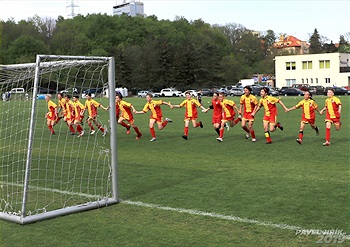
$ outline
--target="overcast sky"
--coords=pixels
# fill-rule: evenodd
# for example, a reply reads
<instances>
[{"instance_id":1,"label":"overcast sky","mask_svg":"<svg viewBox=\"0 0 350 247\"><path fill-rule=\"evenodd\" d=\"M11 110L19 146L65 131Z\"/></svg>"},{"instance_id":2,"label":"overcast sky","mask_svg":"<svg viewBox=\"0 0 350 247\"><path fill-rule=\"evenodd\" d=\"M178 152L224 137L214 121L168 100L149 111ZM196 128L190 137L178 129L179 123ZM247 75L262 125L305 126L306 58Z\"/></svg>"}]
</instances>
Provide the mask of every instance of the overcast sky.
<instances>
[{"instance_id":1,"label":"overcast sky","mask_svg":"<svg viewBox=\"0 0 350 247\"><path fill-rule=\"evenodd\" d=\"M199 19L211 24L219 24L224 25L228 23L232 23L241 24L249 29L259 31L273 30L276 34L285 33L288 35L292 35L307 42L316 27L319 33L335 43L339 42L339 36L350 32L350 0L296 0L292 1L286 0L271 0L267 1L263 0L188 0L184 1L180 0L143 0L144 6L145 15L155 15L160 19L165 19L174 20L175 16L180 16L185 17L188 21ZM0 0L0 19L5 20L13 17L16 21L30 18L37 14L41 17L51 17L56 19L60 15L66 18L71 12L71 8L66 6L71 5L72 0ZM114 6L123 1L107 0L74 0L74 4L80 6L74 9L75 13L85 15L89 13L104 13L112 15Z\"/></svg>"}]
</instances>

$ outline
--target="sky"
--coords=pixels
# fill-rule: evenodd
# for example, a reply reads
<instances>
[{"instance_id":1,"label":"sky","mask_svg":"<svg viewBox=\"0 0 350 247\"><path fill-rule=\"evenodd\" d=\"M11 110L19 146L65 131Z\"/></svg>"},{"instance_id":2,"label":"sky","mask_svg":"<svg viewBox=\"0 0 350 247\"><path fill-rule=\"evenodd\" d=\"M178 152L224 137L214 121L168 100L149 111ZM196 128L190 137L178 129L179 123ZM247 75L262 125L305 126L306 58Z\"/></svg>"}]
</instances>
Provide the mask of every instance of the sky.
<instances>
[{"instance_id":1,"label":"sky","mask_svg":"<svg viewBox=\"0 0 350 247\"><path fill-rule=\"evenodd\" d=\"M276 35L283 33L292 36L307 42L316 28L319 34L336 44L339 40L340 35L345 35L345 38L350 41L350 35L346 35L350 30L350 0L239 0L146 0L141 0L144 4L144 11L146 15L153 15L157 16L159 20L163 19L174 20L177 15L185 18L189 21L200 19L207 23L223 25L232 23L236 24L240 24L249 29L256 31L266 31L270 29L274 31ZM25 20L36 15L43 17L51 17L55 19L60 15L67 19L72 10L70 6L73 0L0 0L0 19L6 21L10 18L14 18L14 21ZM114 5L124 2L121 0L74 0L74 4L80 7L74 8L74 13L84 15L98 13L112 15Z\"/></svg>"}]
</instances>

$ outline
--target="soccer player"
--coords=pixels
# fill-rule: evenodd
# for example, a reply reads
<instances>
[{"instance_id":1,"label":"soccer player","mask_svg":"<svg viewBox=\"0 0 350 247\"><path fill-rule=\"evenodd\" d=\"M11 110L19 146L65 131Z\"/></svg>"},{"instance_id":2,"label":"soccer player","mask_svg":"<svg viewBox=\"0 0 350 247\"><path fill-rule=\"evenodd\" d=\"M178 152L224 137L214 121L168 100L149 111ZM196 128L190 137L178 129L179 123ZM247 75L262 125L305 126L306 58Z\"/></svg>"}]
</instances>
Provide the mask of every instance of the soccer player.
<instances>
[{"instance_id":1,"label":"soccer player","mask_svg":"<svg viewBox=\"0 0 350 247\"><path fill-rule=\"evenodd\" d=\"M83 104L79 101L79 96L77 95L75 96L73 96L74 116L74 124L76 127L78 133L79 133L78 137L82 137L83 136L85 131L83 129L81 125L82 125L83 120L84 116L84 112L85 108Z\"/></svg>"},{"instance_id":2,"label":"soccer player","mask_svg":"<svg viewBox=\"0 0 350 247\"><path fill-rule=\"evenodd\" d=\"M197 93L197 97L196 95L197 100L201 105L202 103L202 90L200 89Z\"/></svg>"},{"instance_id":3,"label":"soccer player","mask_svg":"<svg viewBox=\"0 0 350 247\"><path fill-rule=\"evenodd\" d=\"M257 107L256 107L251 115L254 117L257 112L263 107L264 109L263 126L265 134L266 140L266 144L271 144L272 142L270 134L270 132L273 132L278 128L283 131L283 127L281 123L277 121L277 115L278 113L276 104L278 103L284 108L285 112L287 109L286 107L280 99L273 97L268 95L269 91L269 87L264 87L260 90L260 94L261 98Z\"/></svg>"},{"instance_id":4,"label":"soccer player","mask_svg":"<svg viewBox=\"0 0 350 247\"><path fill-rule=\"evenodd\" d=\"M251 94L252 90L253 89L249 86L245 86L244 89L244 94L241 96L240 101L240 105L239 114L242 114L242 109L244 109L243 114L241 126L246 133L245 137L248 139L250 135L252 138L252 142L256 142L256 138L254 128L253 130L254 116L251 115L254 110L257 106L258 105L258 101L256 97L255 96ZM247 128L247 124L248 122L248 126Z\"/></svg>"},{"instance_id":5,"label":"soccer player","mask_svg":"<svg viewBox=\"0 0 350 247\"><path fill-rule=\"evenodd\" d=\"M222 107L220 101L218 97L219 96L218 92L214 92L213 95L211 104L208 109L207 109L203 112L206 112L211 109L213 110L212 119L212 123L215 130L218 135L220 135L220 130L222 115Z\"/></svg>"},{"instance_id":6,"label":"soccer player","mask_svg":"<svg viewBox=\"0 0 350 247\"><path fill-rule=\"evenodd\" d=\"M90 135L91 135L95 134L95 130L93 126L93 122L96 125L99 130L103 133L102 136L105 136L107 132L107 129L103 128L97 121L97 108L101 107L103 109L107 111L110 108L108 107L104 107L103 105L92 99L91 93L89 93L86 95L86 99L84 113L87 108L88 112L88 116L89 114L87 121L89 126L91 130Z\"/></svg>"},{"instance_id":7,"label":"soccer player","mask_svg":"<svg viewBox=\"0 0 350 247\"><path fill-rule=\"evenodd\" d=\"M56 121L57 115L57 105L51 100L51 96L50 94L46 94L45 96L45 100L47 103L48 108L48 112L46 113L47 125L52 135L56 133L55 132L53 129L53 127Z\"/></svg>"},{"instance_id":8,"label":"soccer player","mask_svg":"<svg viewBox=\"0 0 350 247\"><path fill-rule=\"evenodd\" d=\"M223 140L224 128L226 124L228 124L232 127L236 125L240 120L241 122L241 118L234 119L235 115L235 109L238 113L238 109L236 106L235 102L231 100L229 100L225 98L225 94L222 92L220 92L219 95L220 105L221 103L223 115L221 121L220 130L220 134L218 138L216 138L217 141L222 142Z\"/></svg>"},{"instance_id":9,"label":"soccer player","mask_svg":"<svg viewBox=\"0 0 350 247\"><path fill-rule=\"evenodd\" d=\"M72 103L70 95L66 95L65 98L65 108L66 106L65 115L65 119L64 119L67 124L69 129L71 133L71 135L73 135L75 134L75 130L73 126L74 124L74 115L75 111L73 101Z\"/></svg>"},{"instance_id":10,"label":"soccer player","mask_svg":"<svg viewBox=\"0 0 350 247\"><path fill-rule=\"evenodd\" d=\"M127 102L123 100L123 96L121 94L117 93L116 96L116 101L118 105L120 112L120 114L118 120L118 124L122 125L122 126L127 128L127 134L131 133L130 132L130 126L123 122L125 121L129 122L131 126L135 131L137 135L135 139L138 140L141 138L142 134L139 130L137 126L135 124L134 118L132 112L134 112L136 111L132 104Z\"/></svg>"},{"instance_id":11,"label":"soccer player","mask_svg":"<svg viewBox=\"0 0 350 247\"><path fill-rule=\"evenodd\" d=\"M202 106L196 99L191 98L191 94L187 91L185 94L186 99L181 103L178 105L173 105L173 107L178 108L184 107L186 108L185 115L185 120L184 135L181 137L185 140L189 139L188 138L188 134L189 122L192 121L193 127L196 128L198 127L203 128L203 124L200 120L197 124L197 120L198 116L197 107L201 108L204 113L207 109Z\"/></svg>"},{"instance_id":12,"label":"soccer player","mask_svg":"<svg viewBox=\"0 0 350 247\"><path fill-rule=\"evenodd\" d=\"M168 106L172 109L172 105L170 103L162 101L163 100L157 100L157 101L152 99L152 94L147 94L146 97L146 101L147 101L142 111L134 111L135 114L143 114L149 111L150 110L151 112L149 124L149 128L152 136L151 142L156 141L156 136L154 128L155 121L156 123L157 121L158 129L161 130L166 127L167 123L172 123L172 119L166 118L164 122L163 120L162 111L160 106L163 104Z\"/></svg>"},{"instance_id":13,"label":"soccer player","mask_svg":"<svg viewBox=\"0 0 350 247\"><path fill-rule=\"evenodd\" d=\"M287 112L297 109L302 108L302 118L301 120L299 134L299 138L295 141L301 145L302 144L303 136L303 131L306 124L310 124L311 128L315 130L318 137L319 133L319 129L315 124L315 112L316 110L320 113L319 109L318 111L318 106L314 100L312 99L312 95L309 91L305 91L304 94L304 99L302 100L296 105L291 108L287 109Z\"/></svg>"},{"instance_id":14,"label":"soccer player","mask_svg":"<svg viewBox=\"0 0 350 247\"><path fill-rule=\"evenodd\" d=\"M58 116L55 122L55 126L62 118L64 118L65 111L66 107L66 101L64 97L63 93L59 93L57 94L58 102Z\"/></svg>"},{"instance_id":15,"label":"soccer player","mask_svg":"<svg viewBox=\"0 0 350 247\"><path fill-rule=\"evenodd\" d=\"M331 125L334 124L336 130L339 131L341 127L342 123L340 121L341 110L342 106L341 102L339 98L334 96L334 92L333 89L328 89L327 92L327 97L328 97L325 101L325 106L320 112L320 114L323 114L324 110L326 110L326 116L325 120L326 126L326 140L323 144L323 146L330 146L330 138L331 134L330 133Z\"/></svg>"}]
</instances>

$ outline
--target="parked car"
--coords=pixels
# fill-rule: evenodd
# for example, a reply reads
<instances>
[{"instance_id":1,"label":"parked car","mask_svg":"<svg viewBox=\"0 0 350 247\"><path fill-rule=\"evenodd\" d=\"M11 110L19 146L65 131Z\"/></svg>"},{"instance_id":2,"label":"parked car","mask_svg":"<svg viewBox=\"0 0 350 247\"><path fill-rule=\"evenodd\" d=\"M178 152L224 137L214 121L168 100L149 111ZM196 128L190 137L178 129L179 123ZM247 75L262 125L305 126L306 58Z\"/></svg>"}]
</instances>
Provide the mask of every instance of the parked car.
<instances>
[{"instance_id":1,"label":"parked car","mask_svg":"<svg viewBox=\"0 0 350 247\"><path fill-rule=\"evenodd\" d=\"M309 84L294 84L293 83L292 88L296 88L301 90L304 91L308 91L309 87Z\"/></svg>"},{"instance_id":2,"label":"parked car","mask_svg":"<svg viewBox=\"0 0 350 247\"><path fill-rule=\"evenodd\" d=\"M166 89L162 89L160 93L160 96L163 97L180 97L182 93L182 92L177 90L173 88L164 88Z\"/></svg>"},{"instance_id":3,"label":"parked car","mask_svg":"<svg viewBox=\"0 0 350 247\"><path fill-rule=\"evenodd\" d=\"M207 88L203 88L201 89L202 93L202 96L209 96L210 90Z\"/></svg>"},{"instance_id":4,"label":"parked car","mask_svg":"<svg viewBox=\"0 0 350 247\"><path fill-rule=\"evenodd\" d=\"M192 97L197 97L197 93L198 94L196 90L187 90L180 95L183 97L185 97L185 93L188 92L190 93Z\"/></svg>"},{"instance_id":5,"label":"parked car","mask_svg":"<svg viewBox=\"0 0 350 247\"><path fill-rule=\"evenodd\" d=\"M308 91L314 95L323 95L324 91L325 88L322 86L310 86Z\"/></svg>"},{"instance_id":6,"label":"parked car","mask_svg":"<svg viewBox=\"0 0 350 247\"><path fill-rule=\"evenodd\" d=\"M68 89L61 90L60 93L73 94L78 94L78 92L77 88L66 88Z\"/></svg>"},{"instance_id":7,"label":"parked car","mask_svg":"<svg viewBox=\"0 0 350 247\"><path fill-rule=\"evenodd\" d=\"M280 96L281 95L284 95L284 91L287 89L292 88L290 87L282 87L279 91Z\"/></svg>"},{"instance_id":8,"label":"parked car","mask_svg":"<svg viewBox=\"0 0 350 247\"><path fill-rule=\"evenodd\" d=\"M304 91L301 90L297 88L286 88L283 92L283 94L281 95L288 96L300 96L304 95Z\"/></svg>"},{"instance_id":9,"label":"parked car","mask_svg":"<svg viewBox=\"0 0 350 247\"><path fill-rule=\"evenodd\" d=\"M260 96L260 92L262 88L262 86L258 85L254 85L256 86L252 86L252 90L251 94L255 95L256 96Z\"/></svg>"},{"instance_id":10,"label":"parked car","mask_svg":"<svg viewBox=\"0 0 350 247\"><path fill-rule=\"evenodd\" d=\"M25 92L24 88L12 88L10 92L11 94L16 93L20 93L24 94Z\"/></svg>"},{"instance_id":11,"label":"parked car","mask_svg":"<svg viewBox=\"0 0 350 247\"><path fill-rule=\"evenodd\" d=\"M229 95L230 94L228 90L227 92L227 89L223 87L219 89L218 88L217 92L221 93L221 92L225 94L225 95Z\"/></svg>"},{"instance_id":12,"label":"parked car","mask_svg":"<svg viewBox=\"0 0 350 247\"><path fill-rule=\"evenodd\" d=\"M328 89L332 89L334 91L334 95L348 95L348 90L344 89L346 88L336 87L327 87L326 89L325 87L324 94L325 95L327 95L327 91Z\"/></svg>"},{"instance_id":13,"label":"parked car","mask_svg":"<svg viewBox=\"0 0 350 247\"><path fill-rule=\"evenodd\" d=\"M150 92L148 91L139 91L137 95L139 96L137 97L146 97L146 95Z\"/></svg>"},{"instance_id":14,"label":"parked car","mask_svg":"<svg viewBox=\"0 0 350 247\"><path fill-rule=\"evenodd\" d=\"M229 91L230 96L240 96L244 94L244 92L242 88L238 88L232 87Z\"/></svg>"}]
</instances>

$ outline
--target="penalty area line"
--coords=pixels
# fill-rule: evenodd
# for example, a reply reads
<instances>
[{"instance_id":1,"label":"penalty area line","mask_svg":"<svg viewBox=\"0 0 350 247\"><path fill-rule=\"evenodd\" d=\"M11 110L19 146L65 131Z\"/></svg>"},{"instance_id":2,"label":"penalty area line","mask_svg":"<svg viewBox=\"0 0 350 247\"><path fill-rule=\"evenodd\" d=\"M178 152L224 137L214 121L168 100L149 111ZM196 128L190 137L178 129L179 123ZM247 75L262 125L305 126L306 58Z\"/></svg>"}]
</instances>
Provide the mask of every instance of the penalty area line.
<instances>
[{"instance_id":1,"label":"penalty area line","mask_svg":"<svg viewBox=\"0 0 350 247\"><path fill-rule=\"evenodd\" d=\"M229 215L220 214L211 212L207 212L198 210L181 208L177 208L165 206L163 206L156 204L146 203L138 201L122 200L120 198L120 203L137 206L163 210L181 213L187 213L187 214L214 218L227 220L237 222L245 223L273 228L288 230L292 230L295 231L295 234L300 233L300 231L307 232L314 235L318 235L326 231L317 229L305 229L301 227L286 224L282 224L265 221L261 221ZM350 239L350 235L345 235L345 232L344 235L347 239Z\"/></svg>"}]
</instances>

